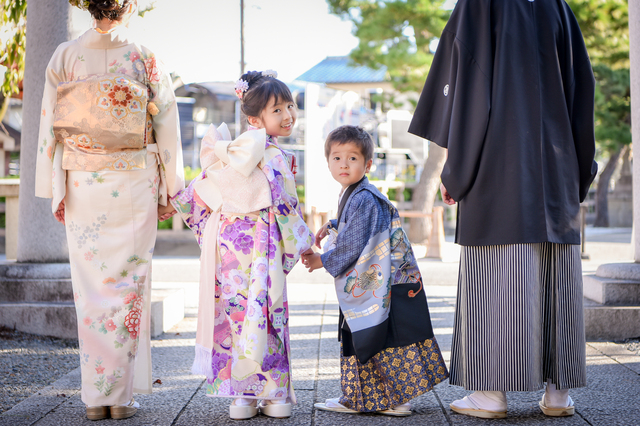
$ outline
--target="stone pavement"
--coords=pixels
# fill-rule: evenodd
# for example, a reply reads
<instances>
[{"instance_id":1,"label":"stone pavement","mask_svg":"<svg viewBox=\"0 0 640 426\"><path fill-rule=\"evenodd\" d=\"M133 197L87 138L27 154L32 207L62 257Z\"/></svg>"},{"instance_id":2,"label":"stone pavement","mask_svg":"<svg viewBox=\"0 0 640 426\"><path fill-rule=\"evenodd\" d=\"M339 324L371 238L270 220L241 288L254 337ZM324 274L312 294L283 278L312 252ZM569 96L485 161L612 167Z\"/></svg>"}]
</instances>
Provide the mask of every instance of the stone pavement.
<instances>
[{"instance_id":1,"label":"stone pavement","mask_svg":"<svg viewBox=\"0 0 640 426\"><path fill-rule=\"evenodd\" d=\"M611 342L588 342L587 347L588 387L570 392L576 404L576 416L561 418L546 418L537 407L542 392L521 393L513 392L507 394L509 405L508 418L503 420L482 420L453 413L448 407L448 403L463 396L468 392L441 382L433 391L413 400L413 415L405 418L394 418L373 414L340 414L315 410L312 403L340 395L337 330L338 307L331 279L324 271L309 274L299 265L292 271L289 281L290 316L293 380L298 402L290 419L272 419L261 415L246 421L233 421L228 418L228 399L206 397L203 377L190 374L196 328L197 258L159 258L154 260L154 287L181 287L185 289L187 317L175 327L152 341L154 394L135 396L142 406L135 417L124 420L105 420L98 423L106 425L182 425L187 426L241 424L246 425L424 425L473 425L494 422L506 425L518 424L591 425L640 425L640 356L628 350L624 345ZM80 371L76 369L0 416L0 425L72 426L97 423L86 420L79 393ZM420 260L420 266L424 276L434 330L445 356L449 361L457 275L457 248L449 242L445 248L444 261ZM600 263L627 261L631 259L630 229L592 231L587 236L586 252L592 257L583 263L584 273L593 273Z\"/></svg>"}]
</instances>

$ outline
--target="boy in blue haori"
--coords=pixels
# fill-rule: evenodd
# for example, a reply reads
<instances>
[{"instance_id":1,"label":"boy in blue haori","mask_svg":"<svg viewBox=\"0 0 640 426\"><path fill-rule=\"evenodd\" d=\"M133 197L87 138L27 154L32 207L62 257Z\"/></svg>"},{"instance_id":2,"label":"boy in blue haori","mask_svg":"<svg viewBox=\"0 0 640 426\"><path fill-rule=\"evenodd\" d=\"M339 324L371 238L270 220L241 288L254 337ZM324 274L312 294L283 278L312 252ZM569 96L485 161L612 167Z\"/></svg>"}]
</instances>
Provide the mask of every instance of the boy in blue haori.
<instances>
[{"instance_id":1,"label":"boy in blue haori","mask_svg":"<svg viewBox=\"0 0 640 426\"><path fill-rule=\"evenodd\" d=\"M432 330L426 298L419 269L396 209L365 177L372 163L373 143L369 134L359 127L341 126L330 133L325 144L325 154L333 178L342 185L337 218L328 222L316 234L316 247L328 235L324 254L308 252L303 255L303 262L310 272L323 267L335 278L336 290L340 307L339 336L341 343L341 378L342 396L315 404L317 409L347 413L374 412L387 415L406 416L411 414L410 400L428 391L435 385L448 377L448 372Z\"/></svg>"}]
</instances>

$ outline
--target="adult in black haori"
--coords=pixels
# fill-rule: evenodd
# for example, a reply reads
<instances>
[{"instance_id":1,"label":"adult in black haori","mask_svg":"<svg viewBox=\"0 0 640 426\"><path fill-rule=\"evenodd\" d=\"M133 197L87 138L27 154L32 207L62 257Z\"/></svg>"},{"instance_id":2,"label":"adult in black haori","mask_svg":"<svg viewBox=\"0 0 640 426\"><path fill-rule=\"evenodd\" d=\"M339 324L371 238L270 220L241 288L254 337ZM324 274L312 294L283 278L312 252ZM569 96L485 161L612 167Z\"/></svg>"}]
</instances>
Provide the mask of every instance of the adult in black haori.
<instances>
[{"instance_id":1,"label":"adult in black haori","mask_svg":"<svg viewBox=\"0 0 640 426\"><path fill-rule=\"evenodd\" d=\"M453 411L479 417L505 417L507 408L505 391L535 391L547 386L540 406L545 414L553 416L573 415L575 409L567 389L586 386L585 351L579 223L579 206L596 174L594 128L594 78L582 35L571 9L563 0L459 0L444 31L409 130L449 150L442 176L442 194L448 205L458 201L456 240L462 247L449 382L477 392L450 404Z\"/></svg>"}]
</instances>

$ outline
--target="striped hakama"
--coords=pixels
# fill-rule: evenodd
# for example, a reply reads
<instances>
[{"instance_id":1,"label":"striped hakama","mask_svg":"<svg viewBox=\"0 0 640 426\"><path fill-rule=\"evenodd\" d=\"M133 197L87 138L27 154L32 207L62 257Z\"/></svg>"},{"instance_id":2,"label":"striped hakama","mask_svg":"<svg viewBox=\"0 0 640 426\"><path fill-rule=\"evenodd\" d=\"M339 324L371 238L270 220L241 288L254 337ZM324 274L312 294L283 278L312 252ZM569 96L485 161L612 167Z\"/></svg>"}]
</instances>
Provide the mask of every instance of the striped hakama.
<instances>
[{"instance_id":1,"label":"striped hakama","mask_svg":"<svg viewBox=\"0 0 640 426\"><path fill-rule=\"evenodd\" d=\"M544 243L489 246L462 246L451 359L450 383L471 390L498 391L535 391L543 388L543 383L549 378L560 390L586 386L586 365L581 261L579 245Z\"/></svg>"}]
</instances>

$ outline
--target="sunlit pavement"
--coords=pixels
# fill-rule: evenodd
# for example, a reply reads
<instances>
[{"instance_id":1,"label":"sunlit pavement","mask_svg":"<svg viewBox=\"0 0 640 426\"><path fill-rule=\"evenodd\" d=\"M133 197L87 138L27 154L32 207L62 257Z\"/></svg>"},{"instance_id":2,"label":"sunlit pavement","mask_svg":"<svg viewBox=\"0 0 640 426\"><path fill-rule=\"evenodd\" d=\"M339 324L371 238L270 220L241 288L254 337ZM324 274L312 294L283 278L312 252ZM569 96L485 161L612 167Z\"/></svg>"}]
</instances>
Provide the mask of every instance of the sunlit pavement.
<instances>
[{"instance_id":1,"label":"sunlit pavement","mask_svg":"<svg viewBox=\"0 0 640 426\"><path fill-rule=\"evenodd\" d=\"M507 394L509 407L507 420L483 420L456 414L449 409L449 403L467 394L466 390L443 383L437 385L434 390L413 400L413 414L408 417L390 417L377 414L342 414L315 410L312 403L339 396L340 392L337 331L338 307L331 276L323 272L308 273L301 265L297 265L290 275L288 283L293 379L298 404L294 406L293 415L287 419L274 419L261 415L249 420L233 421L228 418L229 399L206 397L204 377L191 375L190 368L193 359L196 325L197 281L182 283L187 297L187 317L175 327L152 341L154 392L150 395L135 395L142 407L135 417L124 420L104 420L97 424L139 425L223 425L227 424L340 425L471 425L495 422L502 424L607 425L640 425L640 357L624 345L610 342L591 342L587 343L588 387L571 391L577 412L573 417L549 418L543 415L538 406L543 391L525 393L511 392ZM96 424L86 419L79 393L80 377L78 368L0 416L0 425L67 425ZM451 345L459 251L448 239L443 250L443 260L422 259L419 263L424 277L434 331L448 363ZM584 273L593 273L600 263L627 261L631 259L630 229L589 230L584 251L591 256L583 265ZM177 268L190 269L184 276L193 277L197 267L196 259L179 259ZM153 264L160 266L165 262L177 262L171 258L156 258ZM157 287L170 286L154 276Z\"/></svg>"}]
</instances>

